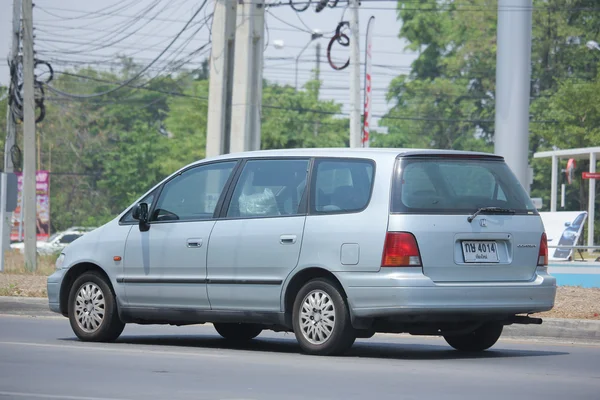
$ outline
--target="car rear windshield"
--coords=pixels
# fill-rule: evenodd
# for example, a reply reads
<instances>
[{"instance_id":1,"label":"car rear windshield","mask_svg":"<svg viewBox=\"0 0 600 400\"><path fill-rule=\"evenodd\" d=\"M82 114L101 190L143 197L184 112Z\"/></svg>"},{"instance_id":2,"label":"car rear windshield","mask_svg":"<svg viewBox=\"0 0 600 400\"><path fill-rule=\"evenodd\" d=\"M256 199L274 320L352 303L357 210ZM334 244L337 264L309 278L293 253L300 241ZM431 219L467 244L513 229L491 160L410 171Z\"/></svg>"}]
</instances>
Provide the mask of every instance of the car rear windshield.
<instances>
[{"instance_id":1,"label":"car rear windshield","mask_svg":"<svg viewBox=\"0 0 600 400\"><path fill-rule=\"evenodd\" d=\"M393 213L457 214L474 212L483 207L496 207L513 210L517 214L526 214L537 215L537 211L531 200L517 179L502 159L436 158L404 158L398 160L393 182L391 208Z\"/></svg>"}]
</instances>

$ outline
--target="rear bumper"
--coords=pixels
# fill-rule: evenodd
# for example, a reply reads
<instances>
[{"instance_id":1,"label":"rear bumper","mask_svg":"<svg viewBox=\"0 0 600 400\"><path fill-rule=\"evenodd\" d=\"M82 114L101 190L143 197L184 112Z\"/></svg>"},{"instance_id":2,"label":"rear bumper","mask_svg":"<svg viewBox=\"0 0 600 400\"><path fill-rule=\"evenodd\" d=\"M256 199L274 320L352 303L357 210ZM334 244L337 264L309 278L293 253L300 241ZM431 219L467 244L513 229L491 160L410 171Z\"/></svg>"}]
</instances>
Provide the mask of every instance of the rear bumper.
<instances>
[{"instance_id":1,"label":"rear bumper","mask_svg":"<svg viewBox=\"0 0 600 400\"><path fill-rule=\"evenodd\" d=\"M533 280L525 282L446 283L435 283L421 273L420 267L408 271L389 271L374 273L343 273L338 275L347 294L350 307L354 317L363 318L388 317L408 315L478 314L509 315L547 311L553 308L556 294L556 279L548 274L546 268L538 269Z\"/></svg>"}]
</instances>

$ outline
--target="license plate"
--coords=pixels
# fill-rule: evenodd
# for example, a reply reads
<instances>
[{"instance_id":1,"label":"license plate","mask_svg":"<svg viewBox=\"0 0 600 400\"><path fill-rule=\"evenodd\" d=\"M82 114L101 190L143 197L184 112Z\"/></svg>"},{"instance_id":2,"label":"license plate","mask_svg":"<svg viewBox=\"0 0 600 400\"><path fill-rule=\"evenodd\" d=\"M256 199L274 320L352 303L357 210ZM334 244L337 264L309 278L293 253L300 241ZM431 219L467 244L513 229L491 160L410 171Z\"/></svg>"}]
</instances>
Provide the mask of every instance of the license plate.
<instances>
[{"instance_id":1,"label":"license plate","mask_svg":"<svg viewBox=\"0 0 600 400\"><path fill-rule=\"evenodd\" d=\"M468 263L499 263L497 243L494 241L463 241L462 244L464 260Z\"/></svg>"}]
</instances>

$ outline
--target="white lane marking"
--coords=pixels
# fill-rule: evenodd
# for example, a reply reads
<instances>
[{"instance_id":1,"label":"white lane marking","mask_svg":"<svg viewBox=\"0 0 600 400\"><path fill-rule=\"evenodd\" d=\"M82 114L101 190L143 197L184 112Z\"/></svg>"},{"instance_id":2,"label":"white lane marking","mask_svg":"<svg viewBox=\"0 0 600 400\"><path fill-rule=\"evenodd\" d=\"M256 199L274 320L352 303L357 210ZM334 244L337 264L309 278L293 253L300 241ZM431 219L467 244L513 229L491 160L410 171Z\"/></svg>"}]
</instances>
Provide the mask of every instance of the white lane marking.
<instances>
[{"instance_id":1,"label":"white lane marking","mask_svg":"<svg viewBox=\"0 0 600 400\"><path fill-rule=\"evenodd\" d=\"M186 352L168 351L156 350L155 348L149 349L135 349L118 346L92 346L83 344L79 345L54 344L48 343L17 342L0 341L0 345L7 345L51 348L66 349L88 350L99 351L110 351L122 353L128 353L152 355L158 355L156 354L164 355L187 356L214 357L212 358L224 358L229 357L226 355L209 353L193 352Z\"/></svg>"},{"instance_id":2,"label":"white lane marking","mask_svg":"<svg viewBox=\"0 0 600 400\"><path fill-rule=\"evenodd\" d=\"M34 393L16 392L12 392L0 391L0 396L24 397L31 398L55 399L76 400L127 400L129 399L118 398L96 397L86 397L63 395L57 395Z\"/></svg>"}]
</instances>

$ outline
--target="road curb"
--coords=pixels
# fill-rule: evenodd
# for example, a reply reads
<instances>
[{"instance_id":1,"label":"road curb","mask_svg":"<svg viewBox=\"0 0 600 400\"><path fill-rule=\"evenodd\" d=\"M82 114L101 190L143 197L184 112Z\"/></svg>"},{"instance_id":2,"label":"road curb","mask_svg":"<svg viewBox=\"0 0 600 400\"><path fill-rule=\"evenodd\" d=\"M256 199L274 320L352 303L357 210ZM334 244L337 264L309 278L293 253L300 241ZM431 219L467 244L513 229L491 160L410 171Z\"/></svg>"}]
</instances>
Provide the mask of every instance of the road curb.
<instances>
[{"instance_id":1,"label":"road curb","mask_svg":"<svg viewBox=\"0 0 600 400\"><path fill-rule=\"evenodd\" d=\"M545 318L542 325L512 325L504 327L503 337L507 338L524 339L542 339L577 340L596 343L600 343L600 320L558 319L560 318ZM50 311L47 298L16 297L0 296L0 314L7 315L13 315L37 317L46 317L51 316L55 317L59 315Z\"/></svg>"},{"instance_id":2,"label":"road curb","mask_svg":"<svg viewBox=\"0 0 600 400\"><path fill-rule=\"evenodd\" d=\"M56 316L59 315L49 310L48 300L45 298L28 297L6 296L0 296L0 314L10 315L33 316Z\"/></svg>"},{"instance_id":3,"label":"road curb","mask_svg":"<svg viewBox=\"0 0 600 400\"><path fill-rule=\"evenodd\" d=\"M503 332L503 337L528 338L546 338L576 340L581 340L600 343L600 320L594 320L564 319L554 318L543 318L543 325L514 325L506 326Z\"/></svg>"}]
</instances>

